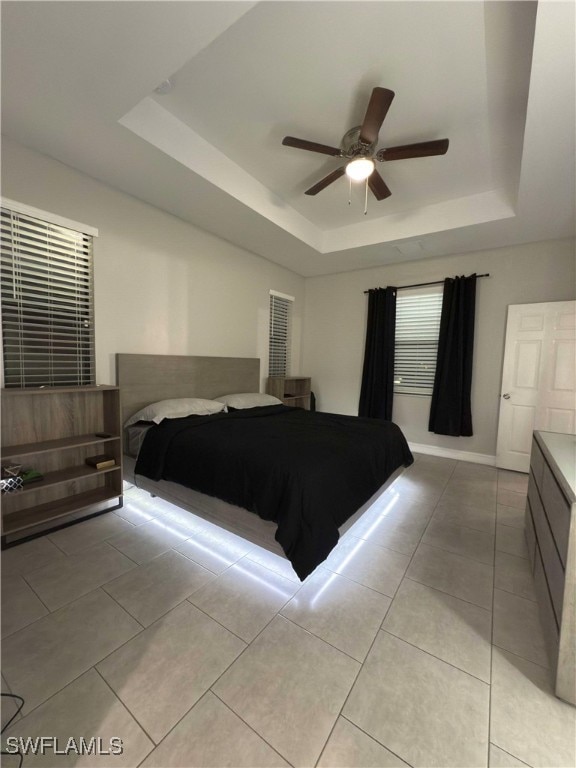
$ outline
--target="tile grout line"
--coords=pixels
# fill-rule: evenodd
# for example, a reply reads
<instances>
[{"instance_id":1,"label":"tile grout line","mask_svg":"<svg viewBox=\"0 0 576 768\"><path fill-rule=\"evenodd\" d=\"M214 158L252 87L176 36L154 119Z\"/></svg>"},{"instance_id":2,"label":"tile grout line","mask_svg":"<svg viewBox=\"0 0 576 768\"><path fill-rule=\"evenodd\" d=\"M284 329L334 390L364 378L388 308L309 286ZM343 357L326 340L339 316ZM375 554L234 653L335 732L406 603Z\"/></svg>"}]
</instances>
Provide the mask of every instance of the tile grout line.
<instances>
[{"instance_id":1,"label":"tile grout line","mask_svg":"<svg viewBox=\"0 0 576 768\"><path fill-rule=\"evenodd\" d=\"M75 598L69 602L53 610L51 610L46 606L49 612L49 613L42 617L40 617L30 624L25 627L19 629L26 629L30 627L38 621L42 619L52 615L57 612L57 611L68 607L78 600L82 599L100 590L113 600L120 608L122 610L142 628L135 634L105 656L97 661L90 667L82 672L76 677L62 688L59 689L49 696L48 698L41 702L23 716L24 717L31 713L48 701L67 687L71 683L77 680L81 675L86 673L89 669L93 668L100 674L96 667L106 659L129 642L135 638L148 628L144 626L123 606L109 593L105 589L105 585L119 577L114 577L108 581L101 584L96 587L88 592ZM189 595L172 608L169 610L172 610L179 606L184 602L187 602L191 605L199 610L203 613L209 618L219 624L224 629L229 632L240 640L241 642L246 643L244 639L240 637L223 625L204 611L196 606L190 601L187 599L192 595ZM165 617L170 611L167 611L166 613L156 619L150 626ZM136 567L140 567L151 561L146 561L146 563L141 564L135 563ZM130 560L130 558L122 553L113 546L115 545L111 545L115 550L119 552ZM69 554L64 553L66 559L67 558L74 556ZM16 574L19 575L28 583L22 574ZM280 609L281 610L285 607L286 603L284 603ZM158 557L165 553L164 551L155 557ZM98 544L106 543L103 541L93 546L98 546ZM17 631L8 636L11 636L21 630L16 630ZM128 711L133 715L133 714L129 709ZM175 550L166 550L169 551L177 551ZM231 567L232 563L226 570ZM195 562L189 558L191 562ZM290 598L285 602L289 602ZM43 601L41 601L43 605L45 605ZM260 631L263 631L266 627L265 627ZM242 652L243 653L246 649L243 649ZM31 585L28 586L32 589ZM270 621L275 617L273 616ZM245 646L248 647L249 643ZM270 622L265 625L267 626ZM40 567L45 567L44 565ZM39 570L38 568L34 570ZM134 568L130 570L135 570ZM198 563L194 563L198 565ZM246 555L242 556L245 557ZM261 632L257 633L260 634Z\"/></svg>"},{"instance_id":2,"label":"tile grout line","mask_svg":"<svg viewBox=\"0 0 576 768\"><path fill-rule=\"evenodd\" d=\"M374 592L391 600L393 600L395 595L397 590L396 589L394 595L390 595L385 593L378 590L373 587L369 587L361 582L354 579L349 576L345 576L342 574L335 571L331 571L330 569L326 569L332 574L337 576L341 576L351 582L359 586L361 586L371 590ZM397 554L403 554L401 553L394 553ZM404 556L408 557L407 555Z\"/></svg>"},{"instance_id":3,"label":"tile grout line","mask_svg":"<svg viewBox=\"0 0 576 768\"><path fill-rule=\"evenodd\" d=\"M456 665L437 656L433 653L424 649L405 639L397 635L385 628L381 627L378 631L388 634L406 644L448 666L486 685L491 685L488 681L482 679L468 671L456 666Z\"/></svg>"},{"instance_id":4,"label":"tile grout line","mask_svg":"<svg viewBox=\"0 0 576 768\"><path fill-rule=\"evenodd\" d=\"M216 696L218 695L212 690L212 686L216 684L220 679L230 668L245 652L249 648L252 641L248 643L242 638L237 635L208 614L200 608L192 603L191 602L188 597L187 597L171 610L173 610L182 605L185 601L192 607L203 613L206 617L210 619L216 623L239 640L245 644L245 648L233 659L232 659L230 663L202 694L191 706L178 720L167 732L157 744L149 735L143 727L143 729L148 736L154 744L154 749L162 743L167 737L177 726L183 718L187 716L205 694L209 691ZM116 649L99 661L97 663L99 664L118 650L124 646L120 646ZM261 631L256 636L254 640L261 634L271 621L275 618L276 614L275 614ZM128 711L134 718L140 724L139 722L128 706L123 702L122 702ZM158 621L165 617L168 614L165 614L161 617L160 617L153 622L150 627ZM98 673L102 676L95 664L94 667ZM125 644L129 642L134 638L131 638L122 645L127 645ZM132 637L135 637L141 633L138 633ZM143 759L143 760L147 759L148 755ZM143 629L150 629L147 627ZM237 713L233 712L238 716ZM273 750L276 752L278 750Z\"/></svg>"},{"instance_id":5,"label":"tile grout line","mask_svg":"<svg viewBox=\"0 0 576 768\"><path fill-rule=\"evenodd\" d=\"M69 606L76 601L91 594L99 589L103 589L105 585L118 578L135 569L129 569L123 573L113 577L102 583L98 584L87 591L74 597L70 600L54 608L50 608L42 599L38 593L37 594L32 585L25 579L25 580L28 585L35 593L48 610L48 615L52 615L58 611ZM32 624L46 617L44 616L35 620ZM77 556L75 555L71 555L67 557Z\"/></svg>"},{"instance_id":6,"label":"tile grout line","mask_svg":"<svg viewBox=\"0 0 576 768\"><path fill-rule=\"evenodd\" d=\"M534 603L538 606L538 601L524 596L503 587L497 587L500 591L505 592L516 597L519 597L530 602Z\"/></svg>"},{"instance_id":7,"label":"tile grout line","mask_svg":"<svg viewBox=\"0 0 576 768\"><path fill-rule=\"evenodd\" d=\"M106 582L99 587L136 621L141 625L144 630L151 626L157 621L163 618L172 610L176 608L186 601L197 591L202 588L205 584L200 585L187 595L154 619L151 623L147 625L143 624L136 616L113 595L105 588L113 582L124 576L134 572L139 568L143 568L149 565L154 560L163 556L170 552L177 554L183 554L172 549L157 556L151 560L125 572L125 573ZM189 561L200 568L204 568L194 561ZM205 569L210 575L215 577L215 574L207 569ZM209 580L206 584L210 583Z\"/></svg>"},{"instance_id":8,"label":"tile grout line","mask_svg":"<svg viewBox=\"0 0 576 768\"><path fill-rule=\"evenodd\" d=\"M402 581L407 580L425 587L457 600L459 600L467 604L485 611L491 614L491 609L467 599L450 593L438 587L429 585L419 580L413 576L404 576Z\"/></svg>"},{"instance_id":9,"label":"tile grout line","mask_svg":"<svg viewBox=\"0 0 576 768\"><path fill-rule=\"evenodd\" d=\"M496 537L495 535L494 548L493 584L492 593L492 624L490 654L490 677L489 700L488 723L488 766L490 763L490 749L492 733L492 708L493 686L493 668L494 648L501 648L494 641L494 633L495 619L494 610L496 591L496 553L498 552L496 542ZM506 525L498 521L498 513L496 519L496 525ZM518 597L515 593L508 592L508 590L501 590L514 595ZM498 501L496 503L496 512L497 514ZM522 658L518 654L512 654ZM513 528L515 526L506 526Z\"/></svg>"},{"instance_id":10,"label":"tile grout line","mask_svg":"<svg viewBox=\"0 0 576 768\"><path fill-rule=\"evenodd\" d=\"M440 551L459 556L471 561L485 565L489 567L493 567L493 563L488 563L484 561L473 558L468 555L441 547L435 544L429 543L431 542L421 540L419 543L425 544L425 545ZM462 528L463 526L454 525L455 527ZM474 530L472 529L466 529L469 530ZM423 535L424 537L426 530ZM496 538L494 535L494 539Z\"/></svg>"},{"instance_id":11,"label":"tile grout line","mask_svg":"<svg viewBox=\"0 0 576 768\"><path fill-rule=\"evenodd\" d=\"M145 755L139 765L153 752L156 747L156 743L144 726L136 716L114 690L96 667L97 666L92 667L92 668L112 694L122 707L137 724L153 745L152 749Z\"/></svg>"},{"instance_id":12,"label":"tile grout line","mask_svg":"<svg viewBox=\"0 0 576 768\"><path fill-rule=\"evenodd\" d=\"M341 713L341 717L351 724L363 733L369 738L377 744L393 754L405 763L409 768L413 768L412 764L410 763L388 747L384 745L380 742L373 736L364 730L362 727L355 723L349 718L345 715Z\"/></svg>"},{"instance_id":13,"label":"tile grout line","mask_svg":"<svg viewBox=\"0 0 576 768\"><path fill-rule=\"evenodd\" d=\"M213 621L228 632L241 641L248 647L252 641L247 641L241 637L232 630L227 627L223 624L217 619L211 616L202 608L193 603L190 599L190 596L186 598L181 602L186 602L194 608ZM245 650L247 649L243 649L242 654ZM165 617L168 614L164 614ZM182 603L178 604L181 605Z\"/></svg>"},{"instance_id":14,"label":"tile grout line","mask_svg":"<svg viewBox=\"0 0 576 768\"><path fill-rule=\"evenodd\" d=\"M491 623L490 646L489 686L488 709L487 738L487 760L486 764L490 766L490 750L492 722L492 696L493 690L492 685L493 679L494 633L494 616L495 594L497 538L495 529L493 553L492 586ZM496 527L498 523L497 514L497 502L496 505Z\"/></svg>"},{"instance_id":15,"label":"tile grout line","mask_svg":"<svg viewBox=\"0 0 576 768\"><path fill-rule=\"evenodd\" d=\"M85 669L62 687L50 694L47 698L36 705L22 717L26 717L55 696L65 689L72 683L76 681L84 674L93 668L98 672L96 666L110 656L117 650L125 645L140 634L145 629L142 628L116 648L90 666ZM37 620L38 622L42 619L47 618L63 608L67 608L73 603L86 597L98 591L103 591L101 585L99 587L69 603L53 612ZM142 627L122 606L119 606L128 616ZM22 629L28 629L32 624L27 627ZM110 597L108 593L104 593ZM5 678L7 683L9 681Z\"/></svg>"},{"instance_id":16,"label":"tile grout line","mask_svg":"<svg viewBox=\"0 0 576 768\"><path fill-rule=\"evenodd\" d=\"M321 641L335 650L344 655L358 664L362 667L364 661L360 661L356 658L352 656L347 652L339 648L328 641L320 637L313 632L301 626L291 619L287 617L280 613L276 614L297 628L305 632L317 640Z\"/></svg>"},{"instance_id":17,"label":"tile grout line","mask_svg":"<svg viewBox=\"0 0 576 768\"><path fill-rule=\"evenodd\" d=\"M118 552L129 560L130 560L130 562L134 563L136 567L139 567L143 563L139 563L131 557L127 555L119 549L113 544L111 540L106 540L105 543L107 543L117 552ZM139 526L133 526L136 528ZM159 554L163 554L165 553L161 553Z\"/></svg>"},{"instance_id":18,"label":"tile grout line","mask_svg":"<svg viewBox=\"0 0 576 768\"><path fill-rule=\"evenodd\" d=\"M250 646L264 631L278 614L274 614L272 617L253 639L250 643L240 637L204 611L203 609L193 604L187 597L183 602L187 602L202 613L208 618L215 622L224 629L245 644L245 648L236 656L192 705L167 732L156 746L159 746L177 726L190 712L207 692L211 693L215 696L243 722L245 722L238 713L237 713L223 701L213 689L213 687L231 667L247 650ZM260 738L264 738L250 726L246 723ZM271 745L272 749L279 754Z\"/></svg>"},{"instance_id":19,"label":"tile grout line","mask_svg":"<svg viewBox=\"0 0 576 768\"><path fill-rule=\"evenodd\" d=\"M516 652L510 650L499 645L494 643L492 647L511 655L524 661L540 668L551 674L550 667L546 667L539 663L520 655Z\"/></svg>"},{"instance_id":20,"label":"tile grout line","mask_svg":"<svg viewBox=\"0 0 576 768\"><path fill-rule=\"evenodd\" d=\"M291 624L300 630L305 632L319 641L325 643L339 652L345 655L356 663L359 664L359 668L350 689L351 690L363 666L363 662L360 662L352 657L348 654L340 649L337 648L308 630L300 626L286 617L280 613L283 609L296 595L300 588L299 588L293 596L286 601L283 605L271 618L255 637L246 646L242 651L230 664L219 676L210 686L208 690L209 690L227 706L226 702L220 698L217 693L213 688L236 661L238 661L241 657L269 626L275 618L279 617ZM235 714L244 722L243 718L235 710L230 707L227 707ZM321 749L320 756L326 745L327 741L326 741ZM280 756L288 762L290 762L282 755ZM335 722L337 721L338 717L337 714ZM263 738L259 733L258 735ZM330 732L332 732L332 728Z\"/></svg>"},{"instance_id":21,"label":"tile grout line","mask_svg":"<svg viewBox=\"0 0 576 768\"><path fill-rule=\"evenodd\" d=\"M144 625L124 606L111 594L105 589L106 584L98 586L98 588L103 590L107 596L108 596L123 610L144 630L146 629L146 626ZM140 632L136 633L140 635Z\"/></svg>"},{"instance_id":22,"label":"tile grout line","mask_svg":"<svg viewBox=\"0 0 576 768\"><path fill-rule=\"evenodd\" d=\"M44 700L35 705L35 706L20 717L20 720L24 720L34 713L40 708L49 702L55 697L64 691L83 676L93 669L97 672L96 665L92 665L81 672L61 688L51 694Z\"/></svg>"},{"instance_id":23,"label":"tile grout line","mask_svg":"<svg viewBox=\"0 0 576 768\"><path fill-rule=\"evenodd\" d=\"M103 540L75 553L67 553L60 550L64 556L63 558L56 558L51 562L30 571L12 575L15 577L19 576L22 578L50 613L54 612L100 587L112 580L119 577L115 576L102 584L98 585L88 592L73 598L69 602L55 608L51 609L36 590L27 577L43 569L60 563L64 560L68 560L84 553L88 550L95 548L104 544L109 543L107 540ZM129 560L133 562L130 558L120 553ZM112 548L117 552L120 552L114 547Z\"/></svg>"},{"instance_id":24,"label":"tile grout line","mask_svg":"<svg viewBox=\"0 0 576 768\"><path fill-rule=\"evenodd\" d=\"M373 647L378 637L385 619L393 604L396 595L405 577L407 571L411 563L426 528L422 533L419 541L415 548L397 587L380 625L373 639L362 663L361 663L357 673L343 702L336 717L332 727L316 761L316 766L324 751L333 732L339 717L345 717L343 711L357 682L360 675L364 669L364 665L369 657ZM380 742L372 737L371 738L386 749L388 748ZM437 501L432 512L431 519L438 504ZM454 467L450 476L446 482L446 486L454 471ZM363 733L367 733L361 729ZM357 727L356 724L352 723Z\"/></svg>"},{"instance_id":25,"label":"tile grout line","mask_svg":"<svg viewBox=\"0 0 576 768\"><path fill-rule=\"evenodd\" d=\"M351 684L348 692L336 716L333 724L316 760L314 765L316 766L322 755L334 730L340 716L344 717L343 711L362 671L363 671L365 662L368 658L378 636L380 629L378 629L371 643L365 658L364 662L361 663L357 672Z\"/></svg>"},{"instance_id":26,"label":"tile grout line","mask_svg":"<svg viewBox=\"0 0 576 768\"><path fill-rule=\"evenodd\" d=\"M236 712L214 691L211 688L202 695L205 696L209 692L219 700L230 712L244 723L257 737L263 741L283 760L290 766L294 765L280 752L267 741L262 734L258 733L255 728L250 725L243 717Z\"/></svg>"},{"instance_id":27,"label":"tile grout line","mask_svg":"<svg viewBox=\"0 0 576 768\"><path fill-rule=\"evenodd\" d=\"M490 745L493 745L503 752L516 760L526 766L526 768L531 768L533 767L523 761L515 755L504 749L497 744L490 741Z\"/></svg>"},{"instance_id":28,"label":"tile grout line","mask_svg":"<svg viewBox=\"0 0 576 768\"><path fill-rule=\"evenodd\" d=\"M32 584L28 580L25 575L21 575L22 580L23 580L46 609L47 609L48 613L52 613L53 611L49 607L44 601L40 595L34 588ZM15 633L10 633L10 635ZM38 619L33 620L37 621ZM41 618L43 617L38 617ZM33 623L35 622L30 622ZM28 626L30 625L25 625Z\"/></svg>"},{"instance_id":29,"label":"tile grout line","mask_svg":"<svg viewBox=\"0 0 576 768\"><path fill-rule=\"evenodd\" d=\"M134 564L135 568L132 568L97 585L88 591L82 594L76 596L72 599L65 603L52 609L46 604L40 595L29 582L25 575L21 574L18 574L25 582L46 608L49 613L45 615L50 615L64 608L69 606L76 601L91 594L99 589L103 590L119 604L121 608L127 612L130 616L145 628L140 622L104 588L113 581L114 581L123 576L147 565L153 560L167 553L164 552L145 562L140 564L132 560L126 555L118 550L113 545L109 545L117 552ZM24 629L31 626L38 621L46 617L44 616L39 617L29 624L19 629ZM85 550L82 550L78 553L66 555L65 559L76 556ZM16 630L3 638L4 639L11 636L21 630ZM110 543L106 541L102 541L93 546L100 546L101 544ZM28 573L32 574L41 569L37 569ZM200 565L194 561L190 561L198 565ZM177 551L175 550L166 550L169 551ZM40 568L47 567L48 566L43 566ZM53 565L51 563L47 565Z\"/></svg>"},{"instance_id":30,"label":"tile grout line","mask_svg":"<svg viewBox=\"0 0 576 768\"><path fill-rule=\"evenodd\" d=\"M443 495L443 493L435 504L430 520L428 524L422 533L408 564L404 572L404 574L395 592L395 594L378 630L362 664L360 669L341 708L331 732L332 733L339 716L341 716L347 719L343 712L343 710L346 704L357 681L358 677L361 673L373 647L380 632L385 632L390 635L396 637L396 636L384 629L383 626L386 616L391 609L394 603L394 601L405 579L412 580L406 575L415 556L417 550L421 543L429 524L433 517L437 507L441 502ZM486 684L486 682L481 680L473 675L458 668L448 662L447 662L422 649L412 645L411 643L406 643L413 646L415 649L425 653L433 658L436 658L437 660L447 664L453 668L477 680L482 683ZM386 749L388 749L388 747L380 742L361 728L360 730ZM445 488L447 487L456 470L457 462L453 468L452 472L446 481ZM395 753L394 754L405 762L408 762L403 758ZM327 744L327 740L320 755L321 756ZM408 642L401 638L397 638L404 642ZM360 727L354 723L352 724L356 727ZM494 537L494 547L495 545L495 535ZM480 605L475 607L481 607Z\"/></svg>"}]
</instances>

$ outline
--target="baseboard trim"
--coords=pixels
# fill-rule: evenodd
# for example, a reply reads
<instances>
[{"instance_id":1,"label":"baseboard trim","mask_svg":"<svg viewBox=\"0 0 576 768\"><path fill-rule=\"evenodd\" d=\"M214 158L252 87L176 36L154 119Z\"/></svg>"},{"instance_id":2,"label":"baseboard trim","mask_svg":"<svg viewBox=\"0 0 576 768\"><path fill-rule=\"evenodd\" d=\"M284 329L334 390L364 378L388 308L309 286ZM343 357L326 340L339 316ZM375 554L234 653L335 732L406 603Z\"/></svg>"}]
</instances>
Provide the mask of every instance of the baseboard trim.
<instances>
[{"instance_id":1,"label":"baseboard trim","mask_svg":"<svg viewBox=\"0 0 576 768\"><path fill-rule=\"evenodd\" d=\"M429 455L486 465L491 466L496 466L496 456L454 449L445 448L438 446L408 442L410 449L415 452Z\"/></svg>"}]
</instances>

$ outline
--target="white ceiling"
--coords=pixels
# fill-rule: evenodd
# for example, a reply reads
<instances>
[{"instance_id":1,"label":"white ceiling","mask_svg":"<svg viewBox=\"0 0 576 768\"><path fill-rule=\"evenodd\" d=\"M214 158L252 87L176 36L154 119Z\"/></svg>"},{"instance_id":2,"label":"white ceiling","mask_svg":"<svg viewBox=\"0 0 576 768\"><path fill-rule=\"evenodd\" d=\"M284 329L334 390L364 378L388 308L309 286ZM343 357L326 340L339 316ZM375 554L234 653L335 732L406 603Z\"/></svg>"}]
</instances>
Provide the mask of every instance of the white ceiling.
<instances>
[{"instance_id":1,"label":"white ceiling","mask_svg":"<svg viewBox=\"0 0 576 768\"><path fill-rule=\"evenodd\" d=\"M574 235L575 106L574 3L549 0L539 2L412 2L117 2L3 2L2 7L2 131L16 140L303 275L325 274L413 259ZM343 161L281 145L286 134L338 147L344 132L361 124L373 86L389 87L396 95L380 132L379 147L448 137L451 145L445 156L396 161L378 166L393 196L379 202L369 195L367 216L363 215L364 189L355 185L348 205L348 183L343 177L313 198L303 192ZM154 89L168 77L175 87L163 96Z\"/></svg>"}]
</instances>

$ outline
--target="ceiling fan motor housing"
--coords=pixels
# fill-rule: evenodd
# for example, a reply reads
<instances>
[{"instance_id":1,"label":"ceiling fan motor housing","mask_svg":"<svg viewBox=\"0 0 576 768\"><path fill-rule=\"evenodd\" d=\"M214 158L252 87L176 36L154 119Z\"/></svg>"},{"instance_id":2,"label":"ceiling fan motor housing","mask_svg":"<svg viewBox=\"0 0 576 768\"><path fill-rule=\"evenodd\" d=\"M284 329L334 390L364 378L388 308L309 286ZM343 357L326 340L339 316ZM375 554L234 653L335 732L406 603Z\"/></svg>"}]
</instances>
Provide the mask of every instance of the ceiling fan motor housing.
<instances>
[{"instance_id":1,"label":"ceiling fan motor housing","mask_svg":"<svg viewBox=\"0 0 576 768\"><path fill-rule=\"evenodd\" d=\"M357 126L347 131L343 137L340 145L342 156L347 158L366 157L372 157L376 148L377 141L371 144L367 144L359 140L360 136L361 126Z\"/></svg>"}]
</instances>

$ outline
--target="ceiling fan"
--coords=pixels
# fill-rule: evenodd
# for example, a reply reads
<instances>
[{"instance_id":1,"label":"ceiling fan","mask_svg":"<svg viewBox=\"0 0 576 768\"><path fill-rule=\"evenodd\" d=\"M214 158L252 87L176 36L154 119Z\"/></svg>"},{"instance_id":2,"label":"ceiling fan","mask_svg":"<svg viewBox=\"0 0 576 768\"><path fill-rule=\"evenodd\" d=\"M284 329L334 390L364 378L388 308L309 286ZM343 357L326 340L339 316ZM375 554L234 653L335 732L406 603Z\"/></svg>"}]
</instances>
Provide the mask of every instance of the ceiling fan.
<instances>
[{"instance_id":1,"label":"ceiling fan","mask_svg":"<svg viewBox=\"0 0 576 768\"><path fill-rule=\"evenodd\" d=\"M446 154L449 144L448 138L376 150L379 131L395 95L393 91L380 87L375 87L372 92L362 126L350 129L344 136L339 149L330 146L288 136L283 139L282 144L288 146L337 157L347 158L348 162L330 173L306 191L306 195L315 195L345 174L352 180L365 181L377 200L385 199L392 194L380 174L375 168L375 161L381 162Z\"/></svg>"}]
</instances>

